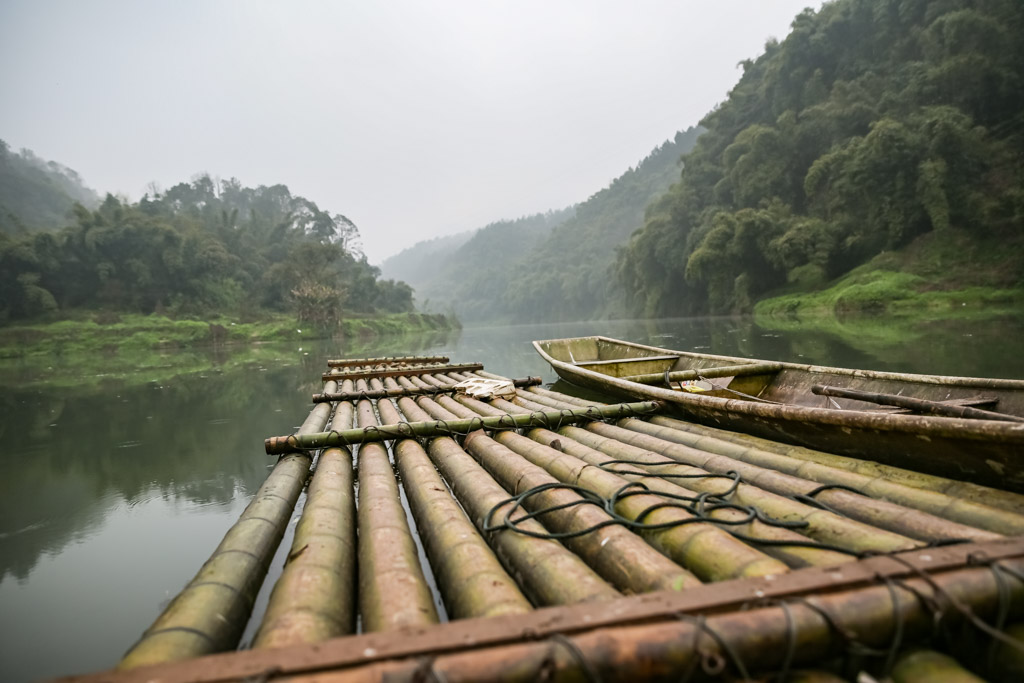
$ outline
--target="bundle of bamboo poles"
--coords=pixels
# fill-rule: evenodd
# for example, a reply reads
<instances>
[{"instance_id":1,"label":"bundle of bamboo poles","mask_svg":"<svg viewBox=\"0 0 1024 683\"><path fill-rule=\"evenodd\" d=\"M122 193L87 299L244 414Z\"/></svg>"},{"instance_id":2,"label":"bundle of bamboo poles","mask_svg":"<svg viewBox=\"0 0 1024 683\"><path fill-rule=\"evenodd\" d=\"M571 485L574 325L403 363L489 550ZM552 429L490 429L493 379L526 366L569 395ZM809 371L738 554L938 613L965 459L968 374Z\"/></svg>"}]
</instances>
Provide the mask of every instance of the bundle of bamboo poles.
<instances>
[{"instance_id":1,"label":"bundle of bamboo poles","mask_svg":"<svg viewBox=\"0 0 1024 683\"><path fill-rule=\"evenodd\" d=\"M285 454L259 496L282 501L244 572L213 574L228 553L243 554L230 533L208 564L126 656L123 669L234 648L279 535L273 519L288 518L299 492L277 492L278 470L292 462L303 482L314 454L316 466L288 558L253 642L255 649L282 652L353 633L430 633L440 620L488 619L496 623L528 623L539 607L557 611L595 601L626 605L628 594L698 595L708 582L763 587L739 590L746 600L648 627L608 620L600 632L579 625L574 635L430 657L430 667L447 680L530 680L540 672L554 679L614 675L621 679L709 673L717 662L735 676L831 662L849 638L866 647L887 646L880 667L898 679L960 665L928 649L927 624L940 604L953 605L965 624L987 616L997 636L1024 615L1024 560L1007 560L995 569L959 567L940 578L905 576L899 584L866 579L839 592L794 590L795 601L735 611L782 577L858 565L858 557L917 551L950 543L992 544L1024 533L1024 497L696 426L657 415L657 403L604 406L522 382L514 399L483 401L451 393L452 386L471 377L497 378L475 364L447 365L447 357L333 361L324 392L299 433L267 440L267 451ZM347 662L352 674L423 678L423 661ZM997 639L999 665L993 671L1011 671L1024 661L1012 638ZM232 599L207 600L223 583L233 587ZM1011 557L1024 556L1024 544L1017 540ZM249 517L263 520L262 507Z\"/></svg>"}]
</instances>

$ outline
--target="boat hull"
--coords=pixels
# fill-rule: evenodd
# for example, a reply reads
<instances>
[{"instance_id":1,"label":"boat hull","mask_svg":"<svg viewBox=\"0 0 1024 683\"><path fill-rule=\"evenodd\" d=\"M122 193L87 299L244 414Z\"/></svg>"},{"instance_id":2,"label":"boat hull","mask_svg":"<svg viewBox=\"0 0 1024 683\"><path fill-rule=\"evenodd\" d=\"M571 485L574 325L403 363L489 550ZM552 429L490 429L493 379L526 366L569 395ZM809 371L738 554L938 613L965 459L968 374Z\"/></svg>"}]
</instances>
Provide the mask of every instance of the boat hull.
<instances>
[{"instance_id":1,"label":"boat hull","mask_svg":"<svg viewBox=\"0 0 1024 683\"><path fill-rule=\"evenodd\" d=\"M723 391L692 393L632 381L621 376L632 369L659 363L663 368L651 372L676 371L664 361L643 361L644 356L682 358L673 366L697 365L707 368L738 362L752 364L762 362L730 357L683 353L594 336L575 346L580 349L596 343L606 357L617 353L634 358L623 364L611 358L587 362L572 357L572 340L552 340L533 343L562 380L612 396L665 401L673 413L686 420L820 450L861 458L965 481L1024 492L1024 422L944 417L863 409L863 402L849 402L841 409L755 400L763 396L783 397L800 395L802 401L823 403L828 399L810 393L809 386L820 383L881 389L940 400L961 399L980 393L998 396L1000 406L1018 411L1024 398L1024 381L956 378L861 371L783 363L771 382L762 377L736 379L728 385L759 389L757 396Z\"/></svg>"}]
</instances>

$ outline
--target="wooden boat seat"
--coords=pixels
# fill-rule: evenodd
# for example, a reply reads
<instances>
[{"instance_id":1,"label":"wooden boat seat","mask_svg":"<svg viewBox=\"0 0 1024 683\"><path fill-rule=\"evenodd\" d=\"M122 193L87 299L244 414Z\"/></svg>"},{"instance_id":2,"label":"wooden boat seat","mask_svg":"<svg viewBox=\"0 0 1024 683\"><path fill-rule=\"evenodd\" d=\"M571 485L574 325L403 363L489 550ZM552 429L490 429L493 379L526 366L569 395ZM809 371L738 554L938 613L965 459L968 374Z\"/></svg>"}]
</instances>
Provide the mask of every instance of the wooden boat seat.
<instances>
[{"instance_id":1,"label":"wooden boat seat","mask_svg":"<svg viewBox=\"0 0 1024 683\"><path fill-rule=\"evenodd\" d=\"M659 356L647 356L631 358L620 358L603 360L581 361L574 363L578 366L590 366L652 361L678 361L679 355L661 355Z\"/></svg>"}]
</instances>

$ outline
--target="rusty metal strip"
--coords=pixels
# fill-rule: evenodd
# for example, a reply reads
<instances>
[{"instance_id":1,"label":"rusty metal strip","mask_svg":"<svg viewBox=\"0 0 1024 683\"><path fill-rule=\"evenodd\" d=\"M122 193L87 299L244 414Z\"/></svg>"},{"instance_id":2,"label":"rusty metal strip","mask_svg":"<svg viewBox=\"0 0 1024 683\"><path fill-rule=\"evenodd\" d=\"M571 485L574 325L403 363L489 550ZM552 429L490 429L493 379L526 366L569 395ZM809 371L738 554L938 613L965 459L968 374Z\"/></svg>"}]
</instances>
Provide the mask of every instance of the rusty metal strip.
<instances>
[{"instance_id":1,"label":"rusty metal strip","mask_svg":"<svg viewBox=\"0 0 1024 683\"><path fill-rule=\"evenodd\" d=\"M387 357L352 359L331 359L327 360L327 365L334 368L381 365L414 364L446 364L450 362L449 356L411 356L397 357Z\"/></svg>"},{"instance_id":2,"label":"rusty metal strip","mask_svg":"<svg viewBox=\"0 0 1024 683\"><path fill-rule=\"evenodd\" d=\"M403 368L391 368L379 370L339 372L325 373L322 376L323 381L340 381L346 379L365 379L404 376L411 376L452 372L470 372L483 369L484 365L477 363L424 366L411 366Z\"/></svg>"},{"instance_id":3,"label":"rusty metal strip","mask_svg":"<svg viewBox=\"0 0 1024 683\"><path fill-rule=\"evenodd\" d=\"M961 569L1016 557L1024 557L1024 537L931 548L899 553L899 561L884 555L830 567L814 567L779 575L706 584L682 592L666 591L625 597L615 601L546 608L525 615L461 620L429 627L339 638L312 645L300 645L276 650L223 653L177 663L124 672L112 671L58 680L67 683L119 683L138 680L158 680L162 683L189 681L210 683L256 676L272 670L278 675L298 674L367 664L372 662L507 644L562 634L676 618L678 614L705 614L732 611L754 602L794 597L811 593L828 593L874 585L884 579Z\"/></svg>"}]
</instances>

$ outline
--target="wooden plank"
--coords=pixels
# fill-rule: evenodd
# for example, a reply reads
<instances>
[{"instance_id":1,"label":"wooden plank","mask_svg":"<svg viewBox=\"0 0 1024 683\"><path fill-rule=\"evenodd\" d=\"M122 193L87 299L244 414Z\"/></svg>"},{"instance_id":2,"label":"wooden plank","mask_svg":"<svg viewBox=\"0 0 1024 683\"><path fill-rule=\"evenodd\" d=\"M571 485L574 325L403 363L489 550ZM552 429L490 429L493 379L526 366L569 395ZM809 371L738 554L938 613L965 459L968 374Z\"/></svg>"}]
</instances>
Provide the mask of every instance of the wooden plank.
<instances>
[{"instance_id":1,"label":"wooden plank","mask_svg":"<svg viewBox=\"0 0 1024 683\"><path fill-rule=\"evenodd\" d=\"M775 373L782 369L782 364L773 362L764 362L695 369L668 373L668 379L673 382L689 381L706 378L742 377ZM654 384L665 383L665 373L652 373L623 377L622 379L643 384Z\"/></svg>"},{"instance_id":2,"label":"wooden plank","mask_svg":"<svg viewBox=\"0 0 1024 683\"><path fill-rule=\"evenodd\" d=\"M622 358L607 360L581 361L574 363L578 366L592 366L609 365L627 363L633 363L649 361L664 361L668 360L675 361L679 359L679 355L661 355L657 356L648 356L628 358Z\"/></svg>"},{"instance_id":3,"label":"wooden plank","mask_svg":"<svg viewBox=\"0 0 1024 683\"><path fill-rule=\"evenodd\" d=\"M274 650L231 652L155 667L140 668L134 671L113 671L57 679L65 683L120 683L139 680L166 683L190 681L205 683L240 679L272 671L281 676L342 668L385 660L446 653L534 640L557 634L572 634L605 627L630 625L660 620L676 620L678 614L698 615L738 610L752 603L847 590L876 585L887 578L912 577L921 572L930 574L982 565L987 562L1024 557L1024 537L993 541L922 549L898 554L898 560L884 555L838 565L797 570L786 574L705 584L682 592L666 591L625 597L614 601L539 609L526 615L459 620L427 628L417 628L339 638L312 645L300 645Z\"/></svg>"}]
</instances>

